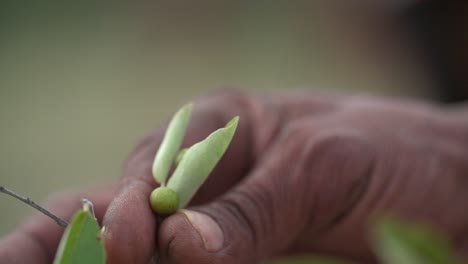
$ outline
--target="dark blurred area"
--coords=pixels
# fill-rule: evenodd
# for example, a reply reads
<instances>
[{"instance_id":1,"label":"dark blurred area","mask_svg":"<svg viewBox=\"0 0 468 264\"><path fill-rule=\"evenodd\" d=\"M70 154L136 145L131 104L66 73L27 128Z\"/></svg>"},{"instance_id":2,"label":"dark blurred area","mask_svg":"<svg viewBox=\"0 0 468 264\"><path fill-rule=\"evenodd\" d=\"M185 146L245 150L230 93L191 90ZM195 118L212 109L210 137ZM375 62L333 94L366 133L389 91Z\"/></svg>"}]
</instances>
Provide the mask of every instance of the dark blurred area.
<instances>
[{"instance_id":1,"label":"dark blurred area","mask_svg":"<svg viewBox=\"0 0 468 264\"><path fill-rule=\"evenodd\" d=\"M447 102L456 102L468 99L468 2L464 1L450 0L446 1L434 0L428 0L424 1L420 1L404 10L401 14L401 18L414 35L417 46L425 55L425 60L436 84L436 94L440 100Z\"/></svg>"},{"instance_id":2,"label":"dark blurred area","mask_svg":"<svg viewBox=\"0 0 468 264\"><path fill-rule=\"evenodd\" d=\"M156 126L182 103L196 96L223 87L232 87L257 93L298 89L319 93L367 93L450 102L457 102L468 99L468 42L467 29L468 5L462 1L383 1L356 0L352 1L265 1L261 0L243 1L120 1L112 3L97 1L46 1L28 2L7 0L0 3L0 183L40 201L52 192L66 188L79 188L116 180L120 175L121 165L137 138ZM32 211L6 197L0 197L0 209L4 212L0 226L0 236L11 230Z\"/></svg>"}]
</instances>

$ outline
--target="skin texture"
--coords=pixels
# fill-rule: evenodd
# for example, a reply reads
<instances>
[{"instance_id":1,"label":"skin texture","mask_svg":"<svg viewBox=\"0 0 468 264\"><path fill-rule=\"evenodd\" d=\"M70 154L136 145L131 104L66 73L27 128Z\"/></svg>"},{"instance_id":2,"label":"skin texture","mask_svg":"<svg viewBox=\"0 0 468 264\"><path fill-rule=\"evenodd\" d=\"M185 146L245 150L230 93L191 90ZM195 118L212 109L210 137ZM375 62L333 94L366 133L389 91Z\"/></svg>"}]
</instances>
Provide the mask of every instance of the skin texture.
<instances>
[{"instance_id":1,"label":"skin texture","mask_svg":"<svg viewBox=\"0 0 468 264\"><path fill-rule=\"evenodd\" d=\"M254 96L237 93L223 93L200 98L196 101L183 148L199 141L236 115L240 115L239 127L228 151L198 193L189 209L203 214L187 214L182 211L166 218L159 226L148 202L148 197L156 185L151 175L153 157L163 135L164 128L156 130L141 140L130 155L118 186L103 186L86 192L86 197L94 202L97 216L105 226L104 237L108 254L108 263L148 263L157 246L162 263L207 263L211 264L254 263L272 256L303 253L335 254L363 263L375 262L368 245L368 229L375 217L387 210L410 219L427 223L446 234L458 252L468 255L468 116L467 106L442 107L416 102L357 96L339 97L289 93L270 96ZM0 261L7 263L50 263L63 230L45 217L37 215L0 241ZM67 219L79 206L79 196L75 193L65 192L50 199L48 209ZM206 226L196 226L189 221L201 216L210 216ZM211 236L200 238L204 230L211 230ZM221 242L212 242L215 235L222 236Z\"/></svg>"}]
</instances>

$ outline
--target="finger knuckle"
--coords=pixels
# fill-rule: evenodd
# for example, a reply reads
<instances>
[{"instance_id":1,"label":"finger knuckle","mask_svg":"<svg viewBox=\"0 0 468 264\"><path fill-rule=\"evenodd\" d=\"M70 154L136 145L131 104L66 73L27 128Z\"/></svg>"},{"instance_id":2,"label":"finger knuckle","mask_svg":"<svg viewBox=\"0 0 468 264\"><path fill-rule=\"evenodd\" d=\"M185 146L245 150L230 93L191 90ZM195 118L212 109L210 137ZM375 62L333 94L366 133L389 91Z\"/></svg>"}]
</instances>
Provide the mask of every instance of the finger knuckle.
<instances>
[{"instance_id":1,"label":"finger knuckle","mask_svg":"<svg viewBox=\"0 0 468 264\"><path fill-rule=\"evenodd\" d=\"M321 134L309 139L304 148L301 159L301 177L306 181L305 185L310 186L309 192L313 193L312 215L310 221L314 222L317 229L324 229L336 224L347 217L356 207L358 203L364 196L368 188L370 177L373 173L375 161L375 154L371 145L360 134L353 131L340 130Z\"/></svg>"},{"instance_id":2,"label":"finger knuckle","mask_svg":"<svg viewBox=\"0 0 468 264\"><path fill-rule=\"evenodd\" d=\"M338 130L328 132L323 132L312 137L309 137L307 141L304 145L303 158L309 163L317 163L318 160L322 166L336 166L338 162L345 160L351 160L365 158L367 158L361 154L369 152L369 143L359 132L351 130Z\"/></svg>"},{"instance_id":3,"label":"finger knuckle","mask_svg":"<svg viewBox=\"0 0 468 264\"><path fill-rule=\"evenodd\" d=\"M241 227L227 232L243 232L244 236L248 238L246 245L236 245L239 246L245 246L254 247L256 252L266 252L265 248L260 248L267 246L265 242L267 237L271 237L271 233L278 229L276 219L281 216L277 215L277 209L273 200L272 194L267 191L266 188L259 185L252 185L239 188L232 191L226 196L219 200L219 205L223 208L221 213L225 215L224 220L233 221L226 226L237 227Z\"/></svg>"}]
</instances>

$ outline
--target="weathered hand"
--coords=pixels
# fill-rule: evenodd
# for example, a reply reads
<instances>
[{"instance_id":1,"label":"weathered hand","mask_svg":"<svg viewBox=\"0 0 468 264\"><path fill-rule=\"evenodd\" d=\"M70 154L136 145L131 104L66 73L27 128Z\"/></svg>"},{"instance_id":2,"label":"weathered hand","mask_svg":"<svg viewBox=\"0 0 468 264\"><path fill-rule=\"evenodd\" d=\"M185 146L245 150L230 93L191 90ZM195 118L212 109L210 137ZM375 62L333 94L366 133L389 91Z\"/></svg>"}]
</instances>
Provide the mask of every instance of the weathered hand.
<instances>
[{"instance_id":1,"label":"weathered hand","mask_svg":"<svg viewBox=\"0 0 468 264\"><path fill-rule=\"evenodd\" d=\"M322 253L338 255L361 261L373 261L372 254L366 241L370 223L376 215L389 210L412 219L428 222L449 235L455 247L466 253L468 249L468 178L468 110L460 108L441 108L420 103L365 97L320 97L303 93L258 97L236 94L223 94L202 98L196 103L184 146L188 146L202 139L236 115L241 115L239 127L228 151L193 201L193 206L165 219L158 228L147 199L155 186L151 173L151 164L164 131L160 130L150 134L141 141L130 156L115 196L112 188L96 197L91 192L87 196L96 203L100 218L110 202L103 221L105 228L104 236L109 258L108 263L148 263L157 248L163 263L254 263L274 255L302 253ZM50 262L62 231L46 218L33 224L27 224L0 243L0 259L6 256ZM76 196L73 200L63 199L55 211L65 218L74 211L67 204L80 202Z\"/></svg>"},{"instance_id":2,"label":"weathered hand","mask_svg":"<svg viewBox=\"0 0 468 264\"><path fill-rule=\"evenodd\" d=\"M423 104L368 98L350 97L336 98L311 96L306 94L282 95L261 98L232 94L203 98L195 107L185 146L197 142L236 115L242 116L237 133L227 153L196 197L193 207L169 217L157 228L155 218L148 205L148 195L155 186L150 171L151 163L163 132L159 130L142 140L129 160L120 190L110 206L104 219L106 241L110 263L145 263L153 254L157 243L162 262L167 263L255 263L273 255L302 252L318 252L340 255L363 261L373 259L366 241L369 222L377 213L389 210L414 219L428 222L450 235L455 246L468 250L468 191L468 122L461 110L440 108Z\"/></svg>"}]
</instances>

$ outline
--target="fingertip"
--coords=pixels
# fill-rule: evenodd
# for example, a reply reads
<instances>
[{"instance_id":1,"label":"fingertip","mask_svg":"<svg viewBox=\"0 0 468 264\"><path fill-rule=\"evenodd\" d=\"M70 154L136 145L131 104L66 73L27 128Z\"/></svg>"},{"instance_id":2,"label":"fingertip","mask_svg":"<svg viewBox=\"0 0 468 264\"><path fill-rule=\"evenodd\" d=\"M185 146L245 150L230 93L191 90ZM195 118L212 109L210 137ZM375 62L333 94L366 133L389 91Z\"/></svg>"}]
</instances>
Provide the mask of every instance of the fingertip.
<instances>
[{"instance_id":1,"label":"fingertip","mask_svg":"<svg viewBox=\"0 0 468 264\"><path fill-rule=\"evenodd\" d=\"M164 264L165 263L217 263L216 260L220 260L219 255L225 246L224 236L222 230L216 222L210 217L204 214L189 210L180 210L179 212L171 216L163 221L160 227L158 240L159 244L159 253Z\"/></svg>"},{"instance_id":2,"label":"fingertip","mask_svg":"<svg viewBox=\"0 0 468 264\"><path fill-rule=\"evenodd\" d=\"M107 255L107 263L146 263L151 259L155 245L156 218L150 208L148 198L152 189L147 183L140 181L135 181L125 186L117 195L111 203L104 217L102 235L106 249Z\"/></svg>"},{"instance_id":3,"label":"fingertip","mask_svg":"<svg viewBox=\"0 0 468 264\"><path fill-rule=\"evenodd\" d=\"M222 249L225 243L224 234L221 228L217 222L211 217L205 214L194 211L188 210L181 210L181 212L192 227L198 234L203 242L205 250L209 252L216 252Z\"/></svg>"}]
</instances>

